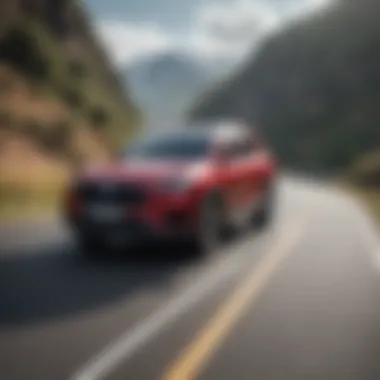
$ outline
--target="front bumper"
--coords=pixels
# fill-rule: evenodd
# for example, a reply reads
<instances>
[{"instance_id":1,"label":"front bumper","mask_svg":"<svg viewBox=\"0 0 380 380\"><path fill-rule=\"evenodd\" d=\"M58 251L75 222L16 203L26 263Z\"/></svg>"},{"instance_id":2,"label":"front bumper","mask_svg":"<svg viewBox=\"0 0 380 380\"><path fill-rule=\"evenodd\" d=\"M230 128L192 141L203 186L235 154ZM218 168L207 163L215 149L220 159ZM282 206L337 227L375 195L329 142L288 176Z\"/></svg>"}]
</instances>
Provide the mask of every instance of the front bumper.
<instances>
[{"instance_id":1,"label":"front bumper","mask_svg":"<svg viewBox=\"0 0 380 380\"><path fill-rule=\"evenodd\" d=\"M78 202L74 203L75 207L68 207L66 215L69 226L79 237L92 238L96 241L111 243L113 242L126 243L167 240L192 236L196 228L197 212L197 194L186 193L182 194L162 195L150 196L143 204L135 203L127 204L116 198L95 200L84 200L78 199ZM96 208L110 207L116 212L117 217L108 218L94 217L94 204Z\"/></svg>"},{"instance_id":2,"label":"front bumper","mask_svg":"<svg viewBox=\"0 0 380 380\"><path fill-rule=\"evenodd\" d=\"M132 218L126 218L120 221L113 223L105 223L98 220L88 219L82 218L75 221L71 221L70 225L74 232L79 238L83 237L103 244L115 246L130 244L142 244L156 242L163 242L181 239L185 239L191 236L193 229L187 214L179 212L167 213L165 220L158 222L136 217Z\"/></svg>"}]
</instances>

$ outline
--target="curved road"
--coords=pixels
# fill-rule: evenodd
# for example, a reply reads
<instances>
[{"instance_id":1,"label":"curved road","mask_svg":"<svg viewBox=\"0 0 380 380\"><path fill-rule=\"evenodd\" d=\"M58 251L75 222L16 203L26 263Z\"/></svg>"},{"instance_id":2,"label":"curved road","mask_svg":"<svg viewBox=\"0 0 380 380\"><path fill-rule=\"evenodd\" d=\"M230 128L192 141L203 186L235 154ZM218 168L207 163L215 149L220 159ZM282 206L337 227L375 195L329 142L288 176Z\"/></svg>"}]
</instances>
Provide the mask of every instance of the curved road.
<instances>
[{"instance_id":1,"label":"curved road","mask_svg":"<svg viewBox=\"0 0 380 380\"><path fill-rule=\"evenodd\" d=\"M202 260L189 260L179 248L175 258L169 258L158 251L139 253L133 259L111 260L103 265L81 261L62 226L55 220L0 228L1 253L0 264L0 378L6 380L127 380L188 380L193 379L216 380L296 380L300 379L347 380L380 380L380 322L379 239L371 221L356 203L334 189L319 186L310 181L289 178L280 181L277 212L271 229L258 233L249 231L230 242L218 252Z\"/></svg>"}]
</instances>

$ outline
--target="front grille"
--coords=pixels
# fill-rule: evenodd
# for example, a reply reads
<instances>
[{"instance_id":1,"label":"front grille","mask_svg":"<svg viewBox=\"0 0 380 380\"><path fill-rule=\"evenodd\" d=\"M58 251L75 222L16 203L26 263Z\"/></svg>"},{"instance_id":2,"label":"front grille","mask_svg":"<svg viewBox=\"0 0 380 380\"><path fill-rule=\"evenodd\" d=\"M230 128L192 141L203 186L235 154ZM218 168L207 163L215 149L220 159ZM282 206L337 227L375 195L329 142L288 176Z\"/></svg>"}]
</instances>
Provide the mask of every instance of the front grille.
<instances>
[{"instance_id":1,"label":"front grille","mask_svg":"<svg viewBox=\"0 0 380 380\"><path fill-rule=\"evenodd\" d=\"M79 197L87 202L113 202L133 205L136 204L140 204L144 202L146 198L146 194L144 190L139 187L138 185L126 183L101 183L87 182L78 186L77 191Z\"/></svg>"},{"instance_id":2,"label":"front grille","mask_svg":"<svg viewBox=\"0 0 380 380\"><path fill-rule=\"evenodd\" d=\"M136 236L149 236L152 232L151 228L145 223L139 220L133 219L128 219L130 220L126 220L123 224L123 229L127 230L130 233Z\"/></svg>"}]
</instances>

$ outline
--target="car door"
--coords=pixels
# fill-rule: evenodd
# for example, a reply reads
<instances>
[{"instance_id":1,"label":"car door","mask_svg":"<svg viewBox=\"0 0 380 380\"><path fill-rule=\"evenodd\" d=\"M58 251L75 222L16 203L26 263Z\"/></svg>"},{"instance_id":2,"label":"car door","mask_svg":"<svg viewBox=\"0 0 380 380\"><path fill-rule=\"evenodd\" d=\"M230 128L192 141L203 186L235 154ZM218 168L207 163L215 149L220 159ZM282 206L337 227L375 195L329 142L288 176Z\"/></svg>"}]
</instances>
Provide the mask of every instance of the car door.
<instances>
[{"instance_id":1,"label":"car door","mask_svg":"<svg viewBox=\"0 0 380 380\"><path fill-rule=\"evenodd\" d=\"M247 206L252 202L252 183L249 179L250 175L253 175L252 159L250 160L251 147L246 139L242 137L229 142L227 149L228 153L228 159L223 168L225 188L227 192L227 203L230 216L235 220L242 218L247 210Z\"/></svg>"}]
</instances>

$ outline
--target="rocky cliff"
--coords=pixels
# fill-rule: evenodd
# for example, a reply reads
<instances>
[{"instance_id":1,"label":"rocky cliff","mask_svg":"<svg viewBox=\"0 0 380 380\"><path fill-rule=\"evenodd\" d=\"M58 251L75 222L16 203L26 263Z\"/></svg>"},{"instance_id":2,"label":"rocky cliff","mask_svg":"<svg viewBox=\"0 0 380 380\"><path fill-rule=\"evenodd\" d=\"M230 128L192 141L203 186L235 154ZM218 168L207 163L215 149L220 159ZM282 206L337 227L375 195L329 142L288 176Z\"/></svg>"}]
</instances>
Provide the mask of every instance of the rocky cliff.
<instances>
[{"instance_id":1,"label":"rocky cliff","mask_svg":"<svg viewBox=\"0 0 380 380\"><path fill-rule=\"evenodd\" d=\"M83 164L107 159L139 131L139 112L128 96L128 92L95 36L88 14L80 2L73 0L2 0L0 4L0 199L3 192L14 192L14 187L26 190L36 187L43 188L64 182L73 169Z\"/></svg>"}]
</instances>

